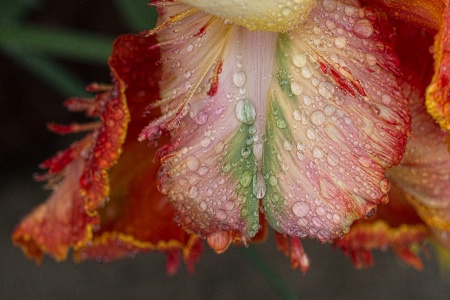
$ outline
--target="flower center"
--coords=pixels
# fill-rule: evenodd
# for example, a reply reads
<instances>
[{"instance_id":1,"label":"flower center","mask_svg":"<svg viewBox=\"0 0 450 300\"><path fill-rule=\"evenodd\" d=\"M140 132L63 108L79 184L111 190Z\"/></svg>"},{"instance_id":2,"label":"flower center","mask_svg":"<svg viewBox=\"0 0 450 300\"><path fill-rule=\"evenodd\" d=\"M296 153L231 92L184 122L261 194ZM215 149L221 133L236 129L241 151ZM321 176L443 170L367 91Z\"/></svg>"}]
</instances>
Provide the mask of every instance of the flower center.
<instances>
[{"instance_id":1,"label":"flower center","mask_svg":"<svg viewBox=\"0 0 450 300\"><path fill-rule=\"evenodd\" d=\"M219 17L228 21L245 27L252 31L258 30L262 31L283 32L291 30L299 24L305 21L310 11L315 4L316 0L261 0L257 1L251 0L231 0L227 1L219 0L181 0L179 1L197 8L208 13Z\"/></svg>"}]
</instances>

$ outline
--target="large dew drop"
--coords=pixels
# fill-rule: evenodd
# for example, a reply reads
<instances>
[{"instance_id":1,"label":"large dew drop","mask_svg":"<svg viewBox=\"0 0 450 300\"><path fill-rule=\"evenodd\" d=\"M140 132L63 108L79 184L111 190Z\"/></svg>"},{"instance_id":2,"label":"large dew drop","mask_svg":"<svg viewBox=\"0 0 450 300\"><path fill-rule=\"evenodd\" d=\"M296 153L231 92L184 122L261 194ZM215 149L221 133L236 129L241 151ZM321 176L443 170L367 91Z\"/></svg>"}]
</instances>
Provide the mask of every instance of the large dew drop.
<instances>
[{"instance_id":1,"label":"large dew drop","mask_svg":"<svg viewBox=\"0 0 450 300\"><path fill-rule=\"evenodd\" d=\"M256 115L256 111L254 107L251 102L247 99L245 99L239 101L236 106L236 115L239 120L244 123L250 125L255 121Z\"/></svg>"},{"instance_id":2,"label":"large dew drop","mask_svg":"<svg viewBox=\"0 0 450 300\"><path fill-rule=\"evenodd\" d=\"M307 215L310 209L309 204L305 202L301 201L297 202L295 202L292 207L292 210L295 215L299 217L303 217Z\"/></svg>"}]
</instances>

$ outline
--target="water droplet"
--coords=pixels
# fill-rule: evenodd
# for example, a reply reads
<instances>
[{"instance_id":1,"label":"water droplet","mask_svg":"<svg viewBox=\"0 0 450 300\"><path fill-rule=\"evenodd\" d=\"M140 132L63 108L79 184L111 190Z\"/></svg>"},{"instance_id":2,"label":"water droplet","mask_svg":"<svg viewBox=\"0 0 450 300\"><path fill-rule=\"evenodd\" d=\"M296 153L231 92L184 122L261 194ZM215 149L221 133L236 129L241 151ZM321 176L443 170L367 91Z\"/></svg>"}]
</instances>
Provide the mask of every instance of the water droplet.
<instances>
[{"instance_id":1,"label":"water droplet","mask_svg":"<svg viewBox=\"0 0 450 300\"><path fill-rule=\"evenodd\" d=\"M251 102L247 99L245 99L239 101L236 106L236 115L239 120L244 123L249 125L253 123L255 121L256 115L256 111L254 107Z\"/></svg>"},{"instance_id":2,"label":"water droplet","mask_svg":"<svg viewBox=\"0 0 450 300\"><path fill-rule=\"evenodd\" d=\"M197 173L201 176L203 176L207 174L209 170L209 168L204 166L200 168L199 169Z\"/></svg>"},{"instance_id":3,"label":"water droplet","mask_svg":"<svg viewBox=\"0 0 450 300\"><path fill-rule=\"evenodd\" d=\"M324 8L325 11L331 13L335 11L337 7L337 5L336 1L330 0L324 0L322 4Z\"/></svg>"},{"instance_id":4,"label":"water droplet","mask_svg":"<svg viewBox=\"0 0 450 300\"><path fill-rule=\"evenodd\" d=\"M298 82L294 81L292 82L291 83L291 90L294 95L299 95L303 92L303 88Z\"/></svg>"},{"instance_id":5,"label":"water droplet","mask_svg":"<svg viewBox=\"0 0 450 300\"><path fill-rule=\"evenodd\" d=\"M352 16L355 12L355 8L351 6L346 6L344 9L344 13L348 16Z\"/></svg>"},{"instance_id":6,"label":"water droplet","mask_svg":"<svg viewBox=\"0 0 450 300\"><path fill-rule=\"evenodd\" d=\"M259 161L262 159L262 155L263 151L262 143L258 142L253 144L253 153L255 157L256 160Z\"/></svg>"},{"instance_id":7,"label":"water droplet","mask_svg":"<svg viewBox=\"0 0 450 300\"><path fill-rule=\"evenodd\" d=\"M236 72L233 77L233 83L238 87L243 87L246 81L246 77L244 73L242 72Z\"/></svg>"},{"instance_id":8,"label":"water droplet","mask_svg":"<svg viewBox=\"0 0 450 300\"><path fill-rule=\"evenodd\" d=\"M187 71L184 73L184 77L187 79L190 78L192 74L191 71Z\"/></svg>"},{"instance_id":9,"label":"water droplet","mask_svg":"<svg viewBox=\"0 0 450 300\"><path fill-rule=\"evenodd\" d=\"M306 96L303 97L303 101L305 105L311 105L312 101L312 98L311 97L306 95Z\"/></svg>"},{"instance_id":10,"label":"water droplet","mask_svg":"<svg viewBox=\"0 0 450 300\"><path fill-rule=\"evenodd\" d=\"M218 220L222 221L226 219L227 218L227 214L225 210L221 209L218 209L216 212L216 216Z\"/></svg>"},{"instance_id":11,"label":"water droplet","mask_svg":"<svg viewBox=\"0 0 450 300\"><path fill-rule=\"evenodd\" d=\"M310 209L308 203L301 201L297 202L295 202L292 207L292 210L295 215L299 217L303 217L307 215Z\"/></svg>"},{"instance_id":12,"label":"water droplet","mask_svg":"<svg viewBox=\"0 0 450 300\"><path fill-rule=\"evenodd\" d=\"M301 116L299 112L300 111L295 110L293 114L294 114L294 119L298 121L300 121L301 120Z\"/></svg>"},{"instance_id":13,"label":"water droplet","mask_svg":"<svg viewBox=\"0 0 450 300\"><path fill-rule=\"evenodd\" d=\"M332 219L335 224L339 224L341 219L341 217L337 214L333 214Z\"/></svg>"},{"instance_id":14,"label":"water droplet","mask_svg":"<svg viewBox=\"0 0 450 300\"><path fill-rule=\"evenodd\" d=\"M266 191L266 186L265 181L260 171L253 179L253 192L254 196L258 199L262 199L265 195Z\"/></svg>"},{"instance_id":15,"label":"water droplet","mask_svg":"<svg viewBox=\"0 0 450 300\"><path fill-rule=\"evenodd\" d=\"M355 23L353 27L353 31L357 37L362 38L368 38L373 34L374 30L374 29L371 23L368 19L360 19Z\"/></svg>"},{"instance_id":16,"label":"water droplet","mask_svg":"<svg viewBox=\"0 0 450 300\"><path fill-rule=\"evenodd\" d=\"M277 181L278 181L276 177L275 176L271 176L269 180L269 182L271 186L275 186L277 185Z\"/></svg>"},{"instance_id":17,"label":"water droplet","mask_svg":"<svg viewBox=\"0 0 450 300\"><path fill-rule=\"evenodd\" d=\"M203 138L200 142L203 147L208 147L210 144L211 140L207 137Z\"/></svg>"},{"instance_id":18,"label":"water droplet","mask_svg":"<svg viewBox=\"0 0 450 300\"><path fill-rule=\"evenodd\" d=\"M247 146L243 148L242 148L241 152L241 156L244 158L248 158L249 157L251 153L251 149Z\"/></svg>"},{"instance_id":19,"label":"water droplet","mask_svg":"<svg viewBox=\"0 0 450 300\"><path fill-rule=\"evenodd\" d=\"M243 172L240 177L240 184L244 187L249 187L252 181L252 177L250 171L247 170Z\"/></svg>"},{"instance_id":20,"label":"water droplet","mask_svg":"<svg viewBox=\"0 0 450 300\"><path fill-rule=\"evenodd\" d=\"M206 211L207 207L207 203L205 201L201 201L199 204L199 207L201 211Z\"/></svg>"},{"instance_id":21,"label":"water droplet","mask_svg":"<svg viewBox=\"0 0 450 300\"><path fill-rule=\"evenodd\" d=\"M192 52L194 47L192 44L189 44L186 49L187 52Z\"/></svg>"},{"instance_id":22,"label":"water droplet","mask_svg":"<svg viewBox=\"0 0 450 300\"><path fill-rule=\"evenodd\" d=\"M310 68L308 66L304 66L301 71L302 76L307 79L311 77L312 76L312 72Z\"/></svg>"},{"instance_id":23,"label":"water droplet","mask_svg":"<svg viewBox=\"0 0 450 300\"><path fill-rule=\"evenodd\" d=\"M304 67L306 63L306 56L298 54L293 56L293 61L294 65L300 68Z\"/></svg>"},{"instance_id":24,"label":"water droplet","mask_svg":"<svg viewBox=\"0 0 450 300\"><path fill-rule=\"evenodd\" d=\"M390 182L385 178L383 179L379 182L379 185L381 192L387 194L390 189Z\"/></svg>"},{"instance_id":25,"label":"water droplet","mask_svg":"<svg viewBox=\"0 0 450 300\"><path fill-rule=\"evenodd\" d=\"M276 122L278 128L279 127L281 129L283 129L287 127L286 121L284 119L279 118Z\"/></svg>"},{"instance_id":26,"label":"water droplet","mask_svg":"<svg viewBox=\"0 0 450 300\"><path fill-rule=\"evenodd\" d=\"M194 171L198 170L200 166L200 161L194 156L189 156L186 160L187 168L188 166L189 170Z\"/></svg>"},{"instance_id":27,"label":"water droplet","mask_svg":"<svg viewBox=\"0 0 450 300\"><path fill-rule=\"evenodd\" d=\"M222 168L222 171L225 172L225 173L230 171L231 170L231 166L230 163L226 163Z\"/></svg>"},{"instance_id":28,"label":"water droplet","mask_svg":"<svg viewBox=\"0 0 450 300\"><path fill-rule=\"evenodd\" d=\"M376 206L371 208L370 208L366 211L365 216L366 219L373 217L375 215L377 211L377 207Z\"/></svg>"},{"instance_id":29,"label":"water droplet","mask_svg":"<svg viewBox=\"0 0 450 300\"><path fill-rule=\"evenodd\" d=\"M334 113L335 109L333 106L327 105L324 109L324 111L325 115L330 116Z\"/></svg>"},{"instance_id":30,"label":"water droplet","mask_svg":"<svg viewBox=\"0 0 450 300\"><path fill-rule=\"evenodd\" d=\"M301 161L303 161L305 158L305 154L303 152L299 151L297 151L297 158Z\"/></svg>"},{"instance_id":31,"label":"water droplet","mask_svg":"<svg viewBox=\"0 0 450 300\"><path fill-rule=\"evenodd\" d=\"M390 104L392 99L389 95L385 94L383 94L381 99L383 104L388 105Z\"/></svg>"},{"instance_id":32,"label":"water droplet","mask_svg":"<svg viewBox=\"0 0 450 300\"><path fill-rule=\"evenodd\" d=\"M208 119L208 114L202 111L200 111L197 115L195 120L197 124L202 125L206 123Z\"/></svg>"},{"instance_id":33,"label":"water droplet","mask_svg":"<svg viewBox=\"0 0 450 300\"><path fill-rule=\"evenodd\" d=\"M339 160L338 156L337 156L332 153L328 153L327 156L327 163L331 166L333 167L338 165L339 164Z\"/></svg>"},{"instance_id":34,"label":"water droplet","mask_svg":"<svg viewBox=\"0 0 450 300\"><path fill-rule=\"evenodd\" d=\"M360 164L364 167L366 167L366 168L371 166L372 162L370 158L366 157L360 157L359 160Z\"/></svg>"},{"instance_id":35,"label":"water droplet","mask_svg":"<svg viewBox=\"0 0 450 300\"><path fill-rule=\"evenodd\" d=\"M333 84L332 84L328 82L321 82L318 89L320 94L321 95L327 99L331 98L333 95L335 90Z\"/></svg>"},{"instance_id":36,"label":"water droplet","mask_svg":"<svg viewBox=\"0 0 450 300\"><path fill-rule=\"evenodd\" d=\"M290 141L286 140L284 142L284 146L285 150L290 151L292 150L292 145Z\"/></svg>"},{"instance_id":37,"label":"water droplet","mask_svg":"<svg viewBox=\"0 0 450 300\"><path fill-rule=\"evenodd\" d=\"M317 215L322 216L326 214L326 210L321 206L319 206L316 210Z\"/></svg>"},{"instance_id":38,"label":"water droplet","mask_svg":"<svg viewBox=\"0 0 450 300\"><path fill-rule=\"evenodd\" d=\"M313 152L313 156L318 159L322 158L324 155L323 151L318 147L314 147Z\"/></svg>"},{"instance_id":39,"label":"water droplet","mask_svg":"<svg viewBox=\"0 0 450 300\"><path fill-rule=\"evenodd\" d=\"M334 42L334 44L335 44L337 48L344 48L346 45L347 41L345 37L337 37Z\"/></svg>"},{"instance_id":40,"label":"water droplet","mask_svg":"<svg viewBox=\"0 0 450 300\"><path fill-rule=\"evenodd\" d=\"M194 198L198 197L199 193L198 189L196 188L198 187L192 186L188 189L188 197L193 198Z\"/></svg>"},{"instance_id":41,"label":"water droplet","mask_svg":"<svg viewBox=\"0 0 450 300\"><path fill-rule=\"evenodd\" d=\"M286 7L282 9L282 14L283 16L287 16L291 13L291 9L288 7Z\"/></svg>"},{"instance_id":42,"label":"water droplet","mask_svg":"<svg viewBox=\"0 0 450 300\"><path fill-rule=\"evenodd\" d=\"M375 56L371 54L366 54L366 61L368 65L373 66L377 64L377 60Z\"/></svg>"},{"instance_id":43,"label":"water droplet","mask_svg":"<svg viewBox=\"0 0 450 300\"><path fill-rule=\"evenodd\" d=\"M307 138L312 140L316 138L316 135L314 129L310 128L308 128L306 132Z\"/></svg>"},{"instance_id":44,"label":"water droplet","mask_svg":"<svg viewBox=\"0 0 450 300\"><path fill-rule=\"evenodd\" d=\"M318 110L312 113L310 117L311 122L315 125L321 125L325 122L326 118L323 112Z\"/></svg>"}]
</instances>

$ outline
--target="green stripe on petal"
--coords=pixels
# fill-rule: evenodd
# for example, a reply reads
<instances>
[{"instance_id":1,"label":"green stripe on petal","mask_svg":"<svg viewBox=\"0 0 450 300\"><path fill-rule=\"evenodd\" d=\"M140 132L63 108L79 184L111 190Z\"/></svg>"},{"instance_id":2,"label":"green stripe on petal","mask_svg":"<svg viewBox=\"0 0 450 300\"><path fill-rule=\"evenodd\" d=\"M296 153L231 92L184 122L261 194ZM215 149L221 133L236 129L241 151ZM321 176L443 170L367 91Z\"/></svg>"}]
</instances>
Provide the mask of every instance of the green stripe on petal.
<instances>
[{"instance_id":1,"label":"green stripe on petal","mask_svg":"<svg viewBox=\"0 0 450 300\"><path fill-rule=\"evenodd\" d=\"M239 128L238 132L234 136L230 142L230 146L224 158L224 163L221 170L225 173L230 173L233 182L237 182L236 186L236 190L240 198L239 202L243 203L241 210L241 217L246 220L247 228L247 235L251 237L254 236L259 229L259 202L253 187L257 172L257 164L254 157L252 147L253 142L252 127L244 123Z\"/></svg>"},{"instance_id":2,"label":"green stripe on petal","mask_svg":"<svg viewBox=\"0 0 450 300\"><path fill-rule=\"evenodd\" d=\"M303 237L308 236L324 241L335 239L347 232L354 219L373 215L376 205L386 200L386 180L384 174L387 168L400 162L410 128L407 103L397 83L398 62L388 46L384 44L373 13L354 6L347 6L335 1L320 1L312 11L308 21L289 33L280 34L277 42L276 65L277 75L273 82L267 108L263 171L266 179L266 196L262 201L267 219L277 231L290 235Z\"/></svg>"}]
</instances>

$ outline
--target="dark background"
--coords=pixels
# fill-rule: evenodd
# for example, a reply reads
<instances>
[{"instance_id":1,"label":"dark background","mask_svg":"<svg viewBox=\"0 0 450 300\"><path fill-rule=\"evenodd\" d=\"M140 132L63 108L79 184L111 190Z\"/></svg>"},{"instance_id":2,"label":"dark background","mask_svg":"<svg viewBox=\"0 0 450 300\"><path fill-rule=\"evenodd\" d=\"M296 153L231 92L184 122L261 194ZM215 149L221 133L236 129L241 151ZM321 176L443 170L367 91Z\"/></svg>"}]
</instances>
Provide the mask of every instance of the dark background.
<instances>
[{"instance_id":1,"label":"dark background","mask_svg":"<svg viewBox=\"0 0 450 300\"><path fill-rule=\"evenodd\" d=\"M80 119L78 115L67 113L61 105L66 95L25 67L5 52L0 50L0 279L0 299L176 299L282 299L284 294L266 277L271 274L286 285L285 292L291 290L300 299L450 299L450 281L441 276L434 253L426 259L426 269L420 273L401 262L389 250L385 253L375 252L375 268L355 271L350 259L328 245L321 245L314 241L304 240L305 249L311 260L311 268L305 277L298 271L291 271L289 260L277 251L272 235L265 244L252 246L253 252L231 247L225 254L215 255L207 246L196 268L195 273L189 274L183 265L175 276L169 278L165 273L165 255L155 252L107 265L95 262L76 264L71 261L57 263L47 256L41 267L25 258L20 250L11 244L10 235L15 225L36 205L45 200L50 193L32 180L32 174L38 171L37 164L68 145L75 137L63 137L49 133L45 127L46 122L55 121L65 123ZM115 1L63 1L59 0L35 1L29 0L32 8L23 16L23 22L56 28L84 30L112 37L131 30ZM57 62L68 68L86 84L93 81L109 82L109 74L106 63L102 65L67 59L58 58ZM18 2L0 0L0 10ZM0 28L0 35L9 34L6 26ZM150 10L144 4L142 10ZM263 270L268 267L272 273Z\"/></svg>"}]
</instances>

